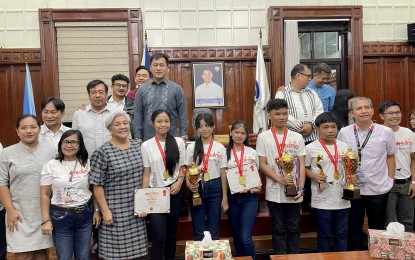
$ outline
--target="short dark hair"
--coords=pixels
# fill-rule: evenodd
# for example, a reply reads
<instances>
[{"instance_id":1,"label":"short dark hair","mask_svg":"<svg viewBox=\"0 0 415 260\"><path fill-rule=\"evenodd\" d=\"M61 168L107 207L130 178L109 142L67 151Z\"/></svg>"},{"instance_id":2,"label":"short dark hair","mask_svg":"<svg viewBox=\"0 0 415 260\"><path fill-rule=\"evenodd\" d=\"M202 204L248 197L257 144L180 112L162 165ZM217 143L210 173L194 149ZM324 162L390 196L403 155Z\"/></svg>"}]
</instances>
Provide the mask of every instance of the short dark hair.
<instances>
[{"instance_id":1,"label":"short dark hair","mask_svg":"<svg viewBox=\"0 0 415 260\"><path fill-rule=\"evenodd\" d=\"M333 113L329 112L324 112L317 116L317 118L315 120L315 124L318 128L321 124L326 123L335 123L337 128L337 119L335 115Z\"/></svg>"},{"instance_id":2,"label":"short dark hair","mask_svg":"<svg viewBox=\"0 0 415 260\"><path fill-rule=\"evenodd\" d=\"M102 84L103 84L105 88L105 92L108 93L108 86L104 81L97 79L91 81L87 84L86 88L89 95L90 93L91 88L95 88L97 85Z\"/></svg>"},{"instance_id":3,"label":"short dark hair","mask_svg":"<svg viewBox=\"0 0 415 260\"><path fill-rule=\"evenodd\" d=\"M398 102L391 100L383 102L379 105L378 110L378 112L381 114L383 114L386 110L387 109L392 106L398 106L401 111L401 106Z\"/></svg>"},{"instance_id":4,"label":"short dark hair","mask_svg":"<svg viewBox=\"0 0 415 260\"><path fill-rule=\"evenodd\" d=\"M41 106L42 110L46 107L47 104L51 103L55 106L56 110L63 112L65 111L65 104L61 99L53 97L48 97L41 102Z\"/></svg>"},{"instance_id":5,"label":"short dark hair","mask_svg":"<svg viewBox=\"0 0 415 260\"><path fill-rule=\"evenodd\" d=\"M40 120L35 116L31 114L24 114L20 116L19 116L16 122L16 129L18 129L22 120L29 117L33 118L36 122L39 127L41 126Z\"/></svg>"},{"instance_id":6,"label":"short dark hair","mask_svg":"<svg viewBox=\"0 0 415 260\"><path fill-rule=\"evenodd\" d=\"M272 110L277 110L283 108L289 109L288 108L288 104L286 100L277 98L272 100L271 100L268 105L268 110L266 111L270 112Z\"/></svg>"},{"instance_id":7,"label":"short dark hair","mask_svg":"<svg viewBox=\"0 0 415 260\"><path fill-rule=\"evenodd\" d=\"M82 166L86 166L88 159L88 153L86 148L85 145L82 134L79 130L70 129L63 133L59 141L58 146L58 153L55 160L59 160L61 163L64 159L64 155L62 152L62 141L66 138L72 135L76 135L78 139L79 145L79 149L76 155L77 159L82 165Z\"/></svg>"},{"instance_id":8,"label":"short dark hair","mask_svg":"<svg viewBox=\"0 0 415 260\"><path fill-rule=\"evenodd\" d=\"M325 63L317 63L313 69L313 72L317 74L324 73L322 72L326 73L331 74L331 70L332 70L330 66Z\"/></svg>"},{"instance_id":9,"label":"short dark hair","mask_svg":"<svg viewBox=\"0 0 415 260\"><path fill-rule=\"evenodd\" d=\"M150 71L146 66L141 66L143 65L139 66L138 66L135 71L136 73L140 70L146 70L149 74L149 76L151 72Z\"/></svg>"},{"instance_id":10,"label":"short dark hair","mask_svg":"<svg viewBox=\"0 0 415 260\"><path fill-rule=\"evenodd\" d=\"M306 67L307 68L309 67L303 64L298 64L294 66L291 71L291 79L294 79L297 74L305 71Z\"/></svg>"},{"instance_id":11,"label":"short dark hair","mask_svg":"<svg viewBox=\"0 0 415 260\"><path fill-rule=\"evenodd\" d=\"M166 62L166 65L169 65L169 57L163 53L159 52L160 53L156 53L151 56L150 60L150 64L152 64L153 60L158 60L156 59L164 58Z\"/></svg>"},{"instance_id":12,"label":"short dark hair","mask_svg":"<svg viewBox=\"0 0 415 260\"><path fill-rule=\"evenodd\" d=\"M129 78L125 75L120 73L121 74L115 74L111 79L111 84L114 85L114 82L117 80L121 80L127 82L128 85L130 82Z\"/></svg>"}]
</instances>

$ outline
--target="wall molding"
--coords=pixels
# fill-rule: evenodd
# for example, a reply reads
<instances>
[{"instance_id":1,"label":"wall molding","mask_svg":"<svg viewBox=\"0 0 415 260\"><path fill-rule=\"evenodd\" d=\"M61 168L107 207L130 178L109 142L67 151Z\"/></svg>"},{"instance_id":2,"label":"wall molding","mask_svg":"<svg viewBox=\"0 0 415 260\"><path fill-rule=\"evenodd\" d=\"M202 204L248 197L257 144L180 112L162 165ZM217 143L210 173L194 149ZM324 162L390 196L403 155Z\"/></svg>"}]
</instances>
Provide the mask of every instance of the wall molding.
<instances>
[{"instance_id":1,"label":"wall molding","mask_svg":"<svg viewBox=\"0 0 415 260\"><path fill-rule=\"evenodd\" d=\"M415 56L415 45L412 45L406 42L364 42L363 45L363 53L364 57L377 56L375 57L384 56Z\"/></svg>"},{"instance_id":2,"label":"wall molding","mask_svg":"<svg viewBox=\"0 0 415 260\"><path fill-rule=\"evenodd\" d=\"M8 48L6 49L0 49L0 64L23 64L26 62L30 64L36 63L39 64L41 63L41 52L40 48L18 48L12 49Z\"/></svg>"}]
</instances>

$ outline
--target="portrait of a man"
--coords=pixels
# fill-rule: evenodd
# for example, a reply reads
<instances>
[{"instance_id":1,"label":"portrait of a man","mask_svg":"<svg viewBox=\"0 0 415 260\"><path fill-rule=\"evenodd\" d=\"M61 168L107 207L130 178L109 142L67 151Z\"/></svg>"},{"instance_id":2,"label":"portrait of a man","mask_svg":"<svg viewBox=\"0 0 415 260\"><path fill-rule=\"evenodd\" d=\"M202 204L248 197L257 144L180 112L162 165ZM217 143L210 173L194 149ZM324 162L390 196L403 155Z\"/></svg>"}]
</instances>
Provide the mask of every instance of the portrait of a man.
<instances>
[{"instance_id":1,"label":"portrait of a man","mask_svg":"<svg viewBox=\"0 0 415 260\"><path fill-rule=\"evenodd\" d=\"M223 63L194 63L193 66L194 92L194 101L195 107L225 107L225 98L224 100L225 93L223 83Z\"/></svg>"}]
</instances>

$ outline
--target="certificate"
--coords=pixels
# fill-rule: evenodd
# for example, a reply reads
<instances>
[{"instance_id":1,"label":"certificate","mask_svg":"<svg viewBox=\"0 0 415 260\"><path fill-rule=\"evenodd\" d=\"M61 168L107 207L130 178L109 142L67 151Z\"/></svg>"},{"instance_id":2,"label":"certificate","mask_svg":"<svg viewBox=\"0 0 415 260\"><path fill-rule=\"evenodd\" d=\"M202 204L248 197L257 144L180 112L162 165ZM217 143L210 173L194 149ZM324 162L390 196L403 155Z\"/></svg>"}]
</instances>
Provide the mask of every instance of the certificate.
<instances>
[{"instance_id":1,"label":"certificate","mask_svg":"<svg viewBox=\"0 0 415 260\"><path fill-rule=\"evenodd\" d=\"M147 214L156 213L170 213L170 187L162 187L160 188L151 188L135 189L134 200L134 215L138 215L139 212L146 212Z\"/></svg>"},{"instance_id":2,"label":"certificate","mask_svg":"<svg viewBox=\"0 0 415 260\"><path fill-rule=\"evenodd\" d=\"M240 175L238 167L228 168L226 172L227 179L228 181L231 194L239 193L245 190L262 186L261 180L258 171L258 169L255 163L248 164L244 164L243 167L242 178ZM244 180L245 181L241 181L241 179Z\"/></svg>"}]
</instances>

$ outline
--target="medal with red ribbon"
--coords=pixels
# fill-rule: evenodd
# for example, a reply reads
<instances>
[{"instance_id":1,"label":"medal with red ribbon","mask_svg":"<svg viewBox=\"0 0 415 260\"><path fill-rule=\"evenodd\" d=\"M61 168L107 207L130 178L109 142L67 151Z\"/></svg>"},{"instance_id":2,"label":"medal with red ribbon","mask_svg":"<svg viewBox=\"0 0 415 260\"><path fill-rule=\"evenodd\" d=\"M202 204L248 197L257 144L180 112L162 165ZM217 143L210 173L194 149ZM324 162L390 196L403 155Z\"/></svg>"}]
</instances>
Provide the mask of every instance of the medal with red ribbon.
<instances>
[{"instance_id":1,"label":"medal with red ribbon","mask_svg":"<svg viewBox=\"0 0 415 260\"><path fill-rule=\"evenodd\" d=\"M280 167L280 165L279 160L282 158L284 150L286 139L288 131L288 130L289 129L285 128L283 136L282 143L280 144L279 142L275 131L274 128L271 128L271 131L273 135L276 145L278 153L278 157L274 159L279 167ZM281 174L283 173L281 169L280 170Z\"/></svg>"},{"instance_id":2,"label":"medal with red ribbon","mask_svg":"<svg viewBox=\"0 0 415 260\"><path fill-rule=\"evenodd\" d=\"M166 167L166 155L163 149L157 136L155 136L155 140L157 144L159 150L163 160L165 168L165 171L163 173L163 177L166 181L170 176L169 173Z\"/></svg>"},{"instance_id":3,"label":"medal with red ribbon","mask_svg":"<svg viewBox=\"0 0 415 260\"><path fill-rule=\"evenodd\" d=\"M324 142L320 137L319 141L334 166L335 170L333 176L335 180L339 180L341 176L337 168L339 159L339 157L336 140L334 140L334 148L335 152L334 156L331 154Z\"/></svg>"},{"instance_id":4,"label":"medal with red ribbon","mask_svg":"<svg viewBox=\"0 0 415 260\"><path fill-rule=\"evenodd\" d=\"M241 185L245 186L246 184L246 178L243 174L243 170L244 154L244 146L243 144L241 151L241 156L238 160L238 157L236 151L234 147L232 149L235 160L236 163L238 168L239 174L238 180Z\"/></svg>"},{"instance_id":5,"label":"medal with red ribbon","mask_svg":"<svg viewBox=\"0 0 415 260\"><path fill-rule=\"evenodd\" d=\"M204 154L203 163L203 178L205 182L209 181L210 179L210 174L208 172L208 166L210 154L213 144L213 139L211 139L208 150L207 154Z\"/></svg>"}]
</instances>

